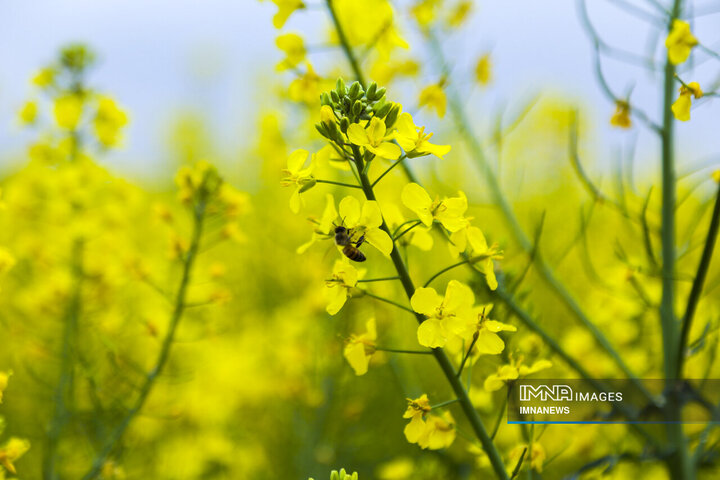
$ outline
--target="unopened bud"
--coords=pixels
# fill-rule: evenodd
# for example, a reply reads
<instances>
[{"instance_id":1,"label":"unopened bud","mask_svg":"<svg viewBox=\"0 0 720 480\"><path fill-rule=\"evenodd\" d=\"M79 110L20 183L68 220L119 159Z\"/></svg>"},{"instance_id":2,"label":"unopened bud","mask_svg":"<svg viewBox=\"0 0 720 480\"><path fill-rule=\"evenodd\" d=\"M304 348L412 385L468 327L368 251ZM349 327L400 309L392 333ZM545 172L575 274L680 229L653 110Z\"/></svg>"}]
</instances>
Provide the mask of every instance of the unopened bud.
<instances>
[{"instance_id":1,"label":"unopened bud","mask_svg":"<svg viewBox=\"0 0 720 480\"><path fill-rule=\"evenodd\" d=\"M357 82L352 83L350 87L348 92L348 96L352 99L354 99L358 98L360 91L361 87L359 83L360 82L355 81Z\"/></svg>"},{"instance_id":2,"label":"unopened bud","mask_svg":"<svg viewBox=\"0 0 720 480\"><path fill-rule=\"evenodd\" d=\"M341 97L347 94L347 90L344 82L342 78L338 78L336 84L336 90L339 96Z\"/></svg>"}]
</instances>

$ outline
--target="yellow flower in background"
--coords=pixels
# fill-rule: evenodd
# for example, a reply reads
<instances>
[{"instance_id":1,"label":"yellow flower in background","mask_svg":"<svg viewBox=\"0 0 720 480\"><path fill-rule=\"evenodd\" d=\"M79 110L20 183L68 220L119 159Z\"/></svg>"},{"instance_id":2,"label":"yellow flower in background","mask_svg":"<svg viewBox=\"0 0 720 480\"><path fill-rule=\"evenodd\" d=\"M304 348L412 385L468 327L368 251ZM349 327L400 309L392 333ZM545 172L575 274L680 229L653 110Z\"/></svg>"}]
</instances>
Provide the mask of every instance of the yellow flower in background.
<instances>
[{"instance_id":1,"label":"yellow flower in background","mask_svg":"<svg viewBox=\"0 0 720 480\"><path fill-rule=\"evenodd\" d=\"M273 19L273 26L278 29L282 28L292 13L299 9L305 8L304 3L300 0L272 0L274 4L279 8Z\"/></svg>"},{"instance_id":2,"label":"yellow flower in background","mask_svg":"<svg viewBox=\"0 0 720 480\"><path fill-rule=\"evenodd\" d=\"M32 124L36 121L38 113L38 107L36 101L27 101L21 108L18 113L21 123L26 124Z\"/></svg>"},{"instance_id":3,"label":"yellow flower in background","mask_svg":"<svg viewBox=\"0 0 720 480\"><path fill-rule=\"evenodd\" d=\"M680 94L677 100L673 104L671 108L675 118L680 121L690 121L690 112L692 104L692 99L693 95L697 99L701 98L703 94L702 90L697 82L691 82L686 85L682 85L679 90Z\"/></svg>"},{"instance_id":4,"label":"yellow flower in background","mask_svg":"<svg viewBox=\"0 0 720 480\"><path fill-rule=\"evenodd\" d=\"M495 373L488 376L484 383L484 389L491 392L501 389L507 381L518 379L521 376L527 376L552 367L552 362L543 359L537 361L530 366L523 365L524 358L520 355L516 360L511 357L509 363L501 366Z\"/></svg>"},{"instance_id":5,"label":"yellow flower in background","mask_svg":"<svg viewBox=\"0 0 720 480\"><path fill-rule=\"evenodd\" d=\"M399 158L402 153L399 147L390 141L394 138L393 134L387 134L387 129L384 121L376 117L373 117L366 128L356 123L350 125L347 132L348 137L350 141L357 146L361 146L379 157L393 160Z\"/></svg>"},{"instance_id":6,"label":"yellow flower in background","mask_svg":"<svg viewBox=\"0 0 720 480\"><path fill-rule=\"evenodd\" d=\"M289 203L290 208L293 213L298 213L303 205L303 201L300 194L315 185L315 181L312 175L313 165L312 159L309 166L304 167L310 153L306 150L302 149L298 149L291 153L287 161L287 168L282 171L286 176L280 181L282 186L296 185L296 189L291 196Z\"/></svg>"},{"instance_id":7,"label":"yellow flower in background","mask_svg":"<svg viewBox=\"0 0 720 480\"><path fill-rule=\"evenodd\" d=\"M7 272L15 265L16 261L12 254L4 248L0 247L0 274L3 274Z\"/></svg>"},{"instance_id":8,"label":"yellow flower in background","mask_svg":"<svg viewBox=\"0 0 720 480\"><path fill-rule=\"evenodd\" d=\"M390 62L381 59L372 64L370 71L370 76L377 81L378 84L385 85L389 84L397 77L401 77L405 76L410 77L416 76L420 72L420 67L417 61L411 59L397 60Z\"/></svg>"},{"instance_id":9,"label":"yellow flower in background","mask_svg":"<svg viewBox=\"0 0 720 480\"><path fill-rule=\"evenodd\" d=\"M410 158L425 155L432 154L442 159L452 148L448 145L435 145L429 142L434 133L424 134L425 127L417 127L414 122L412 116L406 112L400 115L396 122L397 131L396 138L397 141Z\"/></svg>"},{"instance_id":10,"label":"yellow flower in background","mask_svg":"<svg viewBox=\"0 0 720 480\"><path fill-rule=\"evenodd\" d=\"M610 121L611 125L616 127L628 129L632 127L632 122L630 116L631 109L630 105L627 101L621 100L616 100L616 109Z\"/></svg>"},{"instance_id":11,"label":"yellow flower in background","mask_svg":"<svg viewBox=\"0 0 720 480\"><path fill-rule=\"evenodd\" d=\"M411 305L414 311L428 317L418 326L417 333L418 341L421 345L432 348L442 347L446 344L448 337L452 334L458 335L462 334L467 324L472 321L473 315L472 309L475 299L472 290L467 286L456 280L452 280L448 283L444 299L433 288L423 287L416 289L411 299Z\"/></svg>"},{"instance_id":12,"label":"yellow flower in background","mask_svg":"<svg viewBox=\"0 0 720 480\"><path fill-rule=\"evenodd\" d=\"M492 65L490 55L489 53L484 53L478 60L475 69L475 76L476 80L480 85L484 86L489 84L492 80Z\"/></svg>"},{"instance_id":13,"label":"yellow flower in background","mask_svg":"<svg viewBox=\"0 0 720 480\"><path fill-rule=\"evenodd\" d=\"M392 51L398 48L408 49L408 44L398 32L395 20L395 13L391 2L387 0L364 0L360 2L356 0L333 0L334 7L338 17L345 30L346 37L352 46L364 46L377 52L383 61L387 61ZM336 34L334 31L332 41L337 42Z\"/></svg>"},{"instance_id":14,"label":"yellow flower in background","mask_svg":"<svg viewBox=\"0 0 720 480\"><path fill-rule=\"evenodd\" d=\"M440 84L434 84L424 88L419 95L419 107L427 106L435 111L440 118L444 117L447 107L447 98L444 90Z\"/></svg>"},{"instance_id":15,"label":"yellow flower in background","mask_svg":"<svg viewBox=\"0 0 720 480\"><path fill-rule=\"evenodd\" d=\"M102 145L106 147L111 147L116 146L120 139L121 129L128 124L128 116L123 110L119 108L115 101L109 97L104 96L99 99L97 112L93 120L93 124L96 136Z\"/></svg>"},{"instance_id":16,"label":"yellow flower in background","mask_svg":"<svg viewBox=\"0 0 720 480\"><path fill-rule=\"evenodd\" d=\"M456 257L461 253L466 252L473 257L479 257L486 256L486 259L478 259L472 263L485 275L488 286L491 290L495 290L498 285L494 269L493 260L499 260L503 258L502 253L498 249L497 243L489 246L482 232L478 227L472 226L468 223L465 227L453 232L450 237L451 243L449 244L450 254Z\"/></svg>"},{"instance_id":17,"label":"yellow flower in background","mask_svg":"<svg viewBox=\"0 0 720 480\"><path fill-rule=\"evenodd\" d=\"M359 278L359 274L357 270L345 260L337 260L334 265L332 275L330 279L326 280L325 296L327 303L326 310L330 315L334 315L341 310L350 295L350 290L355 287Z\"/></svg>"},{"instance_id":18,"label":"yellow flower in background","mask_svg":"<svg viewBox=\"0 0 720 480\"><path fill-rule=\"evenodd\" d=\"M719 184L720 184L720 170L716 170L712 173L712 177L715 182Z\"/></svg>"},{"instance_id":19,"label":"yellow flower in background","mask_svg":"<svg viewBox=\"0 0 720 480\"><path fill-rule=\"evenodd\" d=\"M5 371L0 371L0 405L2 402L3 398L3 394L8 385L9 381L9 377L12 375L12 371L3 372Z\"/></svg>"},{"instance_id":20,"label":"yellow flower in background","mask_svg":"<svg viewBox=\"0 0 720 480\"><path fill-rule=\"evenodd\" d=\"M371 318L366 323L366 332L359 335L352 335L344 348L343 354L357 376L363 375L367 372L370 359L375 352L375 341L377 337L376 324L375 319Z\"/></svg>"},{"instance_id":21,"label":"yellow flower in background","mask_svg":"<svg viewBox=\"0 0 720 480\"><path fill-rule=\"evenodd\" d=\"M47 67L42 69L38 71L32 79L32 84L41 88L45 88L53 84L55 79L56 72L53 68Z\"/></svg>"},{"instance_id":22,"label":"yellow flower in background","mask_svg":"<svg viewBox=\"0 0 720 480\"><path fill-rule=\"evenodd\" d=\"M675 65L685 62L689 56L693 47L699 44L697 39L691 32L689 23L676 19L673 23L672 28L666 39L665 43L668 53L668 57L671 63Z\"/></svg>"},{"instance_id":23,"label":"yellow flower in background","mask_svg":"<svg viewBox=\"0 0 720 480\"><path fill-rule=\"evenodd\" d=\"M30 449L30 443L26 440L14 437L12 437L4 446L0 447L0 463L6 470L12 474L16 474L17 472L14 463Z\"/></svg>"},{"instance_id":24,"label":"yellow flower in background","mask_svg":"<svg viewBox=\"0 0 720 480\"><path fill-rule=\"evenodd\" d=\"M402 418L409 418L410 422L404 427L404 433L409 443L417 443L425 431L425 423L424 418L431 410L429 400L427 394L422 394L418 399L408 399L408 406Z\"/></svg>"},{"instance_id":25,"label":"yellow flower in background","mask_svg":"<svg viewBox=\"0 0 720 480\"><path fill-rule=\"evenodd\" d=\"M303 38L299 35L292 33L286 33L288 34L279 35L276 39L276 46L285 53L285 58L275 67L280 71L296 67L299 64L306 58L306 50Z\"/></svg>"},{"instance_id":26,"label":"yellow flower in background","mask_svg":"<svg viewBox=\"0 0 720 480\"><path fill-rule=\"evenodd\" d=\"M452 27L456 28L461 26L467 19L469 15L472 10L473 2L469 0L461 0L452 7L448 20L448 24Z\"/></svg>"},{"instance_id":27,"label":"yellow flower in background","mask_svg":"<svg viewBox=\"0 0 720 480\"><path fill-rule=\"evenodd\" d=\"M344 226L355 231L359 235L365 236L365 242L371 245L377 249L384 255L389 256L393 248L393 242L389 235L383 230L379 228L382 224L382 217L380 209L376 201L365 201L361 209L359 201L355 198L350 196L346 196L341 200L338 208L340 217Z\"/></svg>"},{"instance_id":28,"label":"yellow flower in background","mask_svg":"<svg viewBox=\"0 0 720 480\"><path fill-rule=\"evenodd\" d=\"M305 62L306 69L303 74L292 80L288 88L288 95L291 100L297 102L302 102L311 105L316 104L319 96L322 91L321 78L315 71L309 62Z\"/></svg>"},{"instance_id":29,"label":"yellow flower in background","mask_svg":"<svg viewBox=\"0 0 720 480\"><path fill-rule=\"evenodd\" d=\"M54 114L57 125L62 128L72 130L78 126L82 113L83 105L83 101L78 95L68 94L59 97L55 99L54 108Z\"/></svg>"},{"instance_id":30,"label":"yellow flower in background","mask_svg":"<svg viewBox=\"0 0 720 480\"><path fill-rule=\"evenodd\" d=\"M432 200L428 193L419 185L414 183L410 183L405 186L401 194L401 199L404 205L417 214L419 219L425 226L430 227L435 220L441 223L448 231L453 232L460 230L468 225L468 220L463 216L467 208L467 199L463 192L459 192L459 196L450 198Z\"/></svg>"},{"instance_id":31,"label":"yellow flower in background","mask_svg":"<svg viewBox=\"0 0 720 480\"><path fill-rule=\"evenodd\" d=\"M411 13L420 27L425 28L429 27L437 17L437 11L441 3L440 0L420 0L411 9Z\"/></svg>"}]
</instances>

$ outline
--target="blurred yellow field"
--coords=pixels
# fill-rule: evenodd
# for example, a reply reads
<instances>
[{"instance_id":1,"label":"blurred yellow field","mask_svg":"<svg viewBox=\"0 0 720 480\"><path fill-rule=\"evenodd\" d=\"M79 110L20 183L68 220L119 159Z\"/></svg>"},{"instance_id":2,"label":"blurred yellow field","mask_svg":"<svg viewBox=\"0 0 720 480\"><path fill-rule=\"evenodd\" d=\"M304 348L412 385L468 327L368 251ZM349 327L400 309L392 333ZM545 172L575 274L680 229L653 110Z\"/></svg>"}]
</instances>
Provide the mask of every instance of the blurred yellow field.
<instances>
[{"instance_id":1,"label":"blurred yellow field","mask_svg":"<svg viewBox=\"0 0 720 480\"><path fill-rule=\"evenodd\" d=\"M97 5L76 1L0 6L0 15L14 23L0 39L9 68L0 83L9 87L0 97L0 221L0 479L327 479L336 480L585 479L711 479L720 477L720 365L717 360L720 320L720 269L715 248L720 220L720 162L717 155L718 5L688 0L655 0L497 5L469 0L274 0L262 3L216 0L203 5L131 2ZM168 67L179 44L191 52L190 73ZM198 30L213 42L190 49ZM58 17L62 36L42 27ZM135 47L146 38L164 39L144 50ZM38 41L23 36L36 19ZM232 15L244 22L236 40Z\"/></svg>"}]
</instances>

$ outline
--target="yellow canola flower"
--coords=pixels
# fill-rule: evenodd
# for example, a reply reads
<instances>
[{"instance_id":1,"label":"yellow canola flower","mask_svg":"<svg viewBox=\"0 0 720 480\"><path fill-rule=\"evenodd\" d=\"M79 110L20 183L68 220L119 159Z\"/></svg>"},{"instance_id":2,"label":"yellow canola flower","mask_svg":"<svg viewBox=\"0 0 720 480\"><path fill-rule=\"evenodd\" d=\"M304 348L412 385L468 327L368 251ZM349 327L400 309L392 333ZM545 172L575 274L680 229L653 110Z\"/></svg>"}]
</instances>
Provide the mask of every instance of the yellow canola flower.
<instances>
[{"instance_id":1,"label":"yellow canola flower","mask_svg":"<svg viewBox=\"0 0 720 480\"><path fill-rule=\"evenodd\" d=\"M631 109L630 105L627 101L621 100L616 100L616 109L610 121L611 125L617 127L627 129L632 127L632 122L630 116Z\"/></svg>"},{"instance_id":2,"label":"yellow canola flower","mask_svg":"<svg viewBox=\"0 0 720 480\"><path fill-rule=\"evenodd\" d=\"M54 104L54 114L56 122L58 126L65 129L72 130L76 128L81 118L83 106L83 101L78 95L68 94L56 98Z\"/></svg>"},{"instance_id":3,"label":"yellow canola flower","mask_svg":"<svg viewBox=\"0 0 720 480\"><path fill-rule=\"evenodd\" d=\"M38 107L36 101L27 101L21 108L18 113L19 118L22 123L27 125L35 123L38 113Z\"/></svg>"},{"instance_id":4,"label":"yellow canola flower","mask_svg":"<svg viewBox=\"0 0 720 480\"><path fill-rule=\"evenodd\" d=\"M470 340L477 336L472 353L476 356L484 354L491 355L495 355L499 354L504 350L505 344L498 333L504 331L513 332L518 331L516 327L512 325L489 319L489 314L493 307L492 303L487 305L475 307L473 311L475 320L467 326L467 330L462 335L465 340Z\"/></svg>"},{"instance_id":5,"label":"yellow canola flower","mask_svg":"<svg viewBox=\"0 0 720 480\"><path fill-rule=\"evenodd\" d=\"M445 92L440 84L434 84L424 88L419 95L419 107L427 106L435 111L440 118L444 117L447 107L447 98Z\"/></svg>"},{"instance_id":6,"label":"yellow canola flower","mask_svg":"<svg viewBox=\"0 0 720 480\"><path fill-rule=\"evenodd\" d=\"M41 88L45 88L49 86L54 83L56 73L54 69L49 67L45 67L38 71L32 79L32 84Z\"/></svg>"},{"instance_id":7,"label":"yellow canola flower","mask_svg":"<svg viewBox=\"0 0 720 480\"><path fill-rule=\"evenodd\" d=\"M344 27L346 36L350 44L354 46L362 45L374 49L379 53L379 57L385 61L389 59L391 52L397 48L407 49L409 45L400 35L396 27L394 10L390 1L386 0L333 0L334 7L340 22Z\"/></svg>"},{"instance_id":8,"label":"yellow canola flower","mask_svg":"<svg viewBox=\"0 0 720 480\"><path fill-rule=\"evenodd\" d=\"M286 175L281 181L281 186L288 186L293 185L297 186L290 198L289 203L290 208L293 213L298 213L303 205L303 201L301 197L301 193L315 185L315 180L312 174L314 163L311 159L310 166L304 167L309 155L309 151L302 149L298 149L291 153L287 161L287 168L282 171Z\"/></svg>"},{"instance_id":9,"label":"yellow canola flower","mask_svg":"<svg viewBox=\"0 0 720 480\"><path fill-rule=\"evenodd\" d=\"M3 393L7 387L9 382L9 378L12 374L12 372L11 371L3 372L5 371L0 371L0 404L2 403L3 397Z\"/></svg>"},{"instance_id":10,"label":"yellow canola flower","mask_svg":"<svg viewBox=\"0 0 720 480\"><path fill-rule=\"evenodd\" d=\"M672 28L666 39L665 43L668 53L669 60L672 64L677 65L686 61L690 54L693 47L699 44L697 39L692 33L690 29L690 25L684 21L675 19L673 23Z\"/></svg>"},{"instance_id":11,"label":"yellow canola flower","mask_svg":"<svg viewBox=\"0 0 720 480\"><path fill-rule=\"evenodd\" d=\"M480 85L484 86L489 84L492 80L492 65L490 55L489 53L485 53L478 59L475 70L475 76L476 80Z\"/></svg>"},{"instance_id":12,"label":"yellow canola flower","mask_svg":"<svg viewBox=\"0 0 720 480\"><path fill-rule=\"evenodd\" d=\"M374 318L370 318L366 323L366 332L359 335L352 335L344 348L343 354L347 361L358 376L364 375L368 370L369 361L375 351L375 341L377 337L376 322Z\"/></svg>"},{"instance_id":13,"label":"yellow canola flower","mask_svg":"<svg viewBox=\"0 0 720 480\"><path fill-rule=\"evenodd\" d=\"M0 463L6 470L12 474L16 474L17 472L14 463L28 451L31 445L28 440L12 437L4 446L0 447Z\"/></svg>"},{"instance_id":14,"label":"yellow canola flower","mask_svg":"<svg viewBox=\"0 0 720 480\"><path fill-rule=\"evenodd\" d=\"M673 104L671 108L675 118L680 121L690 121L690 112L692 104L692 99L693 95L697 99L701 98L703 94L702 90L697 82L690 82L689 84L681 86L679 90L680 94L677 100Z\"/></svg>"},{"instance_id":15,"label":"yellow canola flower","mask_svg":"<svg viewBox=\"0 0 720 480\"><path fill-rule=\"evenodd\" d=\"M347 132L348 137L351 143L363 147L379 157L394 160L400 157L402 152L398 146L390 141L395 136L392 134L387 134L387 129L384 121L376 117L373 117L366 128L356 123L350 125Z\"/></svg>"},{"instance_id":16,"label":"yellow canola flower","mask_svg":"<svg viewBox=\"0 0 720 480\"><path fill-rule=\"evenodd\" d=\"M324 291L327 303L326 310L330 315L334 315L340 311L346 302L348 297L351 296L350 291L356 286L359 276L358 272L348 261L343 259L335 262L332 275L330 279L326 280L326 287Z\"/></svg>"},{"instance_id":17,"label":"yellow canola flower","mask_svg":"<svg viewBox=\"0 0 720 480\"><path fill-rule=\"evenodd\" d=\"M417 214L419 219L425 226L430 227L434 220L439 221L449 232L455 232L467 226L469 221L463 216L467 208L467 198L463 192L459 192L459 197L445 198L441 201L438 197L434 202L427 192L419 185L415 183L410 183L405 186L401 194L401 199L404 205Z\"/></svg>"},{"instance_id":18,"label":"yellow canola flower","mask_svg":"<svg viewBox=\"0 0 720 480\"><path fill-rule=\"evenodd\" d=\"M402 417L411 419L404 429L404 433L409 443L415 443L424 449L439 449L449 447L454 441L456 434L454 427L455 423L450 412L445 412L440 416L431 414L431 408L427 395L423 394L422 396L416 399L408 399L408 407Z\"/></svg>"},{"instance_id":19,"label":"yellow canola flower","mask_svg":"<svg viewBox=\"0 0 720 480\"><path fill-rule=\"evenodd\" d=\"M437 10L440 6L440 0L421 0L414 5L411 9L411 13L420 27L425 28L429 27L438 16L437 14Z\"/></svg>"},{"instance_id":20,"label":"yellow canola flower","mask_svg":"<svg viewBox=\"0 0 720 480\"><path fill-rule=\"evenodd\" d=\"M379 228L382 224L383 219L377 202L368 200L364 202L361 209L359 201L355 198L350 196L346 196L340 202L338 209L344 226L365 237L365 242L376 248L384 255L389 256L393 248L393 242L389 235L383 230Z\"/></svg>"},{"instance_id":21,"label":"yellow canola flower","mask_svg":"<svg viewBox=\"0 0 720 480\"><path fill-rule=\"evenodd\" d=\"M292 13L305 7L304 3L300 0L272 0L274 4L279 8L273 19L273 26L278 29L282 28Z\"/></svg>"},{"instance_id":22,"label":"yellow canola flower","mask_svg":"<svg viewBox=\"0 0 720 480\"><path fill-rule=\"evenodd\" d=\"M0 247L0 274L3 274L7 272L15 265L16 261L12 254L4 248Z\"/></svg>"},{"instance_id":23,"label":"yellow canola flower","mask_svg":"<svg viewBox=\"0 0 720 480\"><path fill-rule=\"evenodd\" d=\"M316 104L319 96L322 91L321 78L315 71L309 62L305 62L306 70L303 74L292 80L288 88L288 95L291 100L297 102L302 102L311 105Z\"/></svg>"},{"instance_id":24,"label":"yellow canola flower","mask_svg":"<svg viewBox=\"0 0 720 480\"><path fill-rule=\"evenodd\" d=\"M421 345L431 348L444 347L451 334L458 335L464 334L467 324L473 322L473 314L474 294L469 287L456 280L451 280L447 286L445 296L441 297L433 288L423 287L416 289L411 299L411 305L414 311L428 317L418 326L417 335L418 341Z\"/></svg>"},{"instance_id":25,"label":"yellow canola flower","mask_svg":"<svg viewBox=\"0 0 720 480\"><path fill-rule=\"evenodd\" d=\"M509 363L499 367L496 373L489 375L484 382L484 389L490 392L496 391L502 388L507 381L518 379L521 376L527 376L552 367L552 362L543 359L537 361L530 366L522 365L524 359L521 355L516 360L511 357Z\"/></svg>"},{"instance_id":26,"label":"yellow canola flower","mask_svg":"<svg viewBox=\"0 0 720 480\"><path fill-rule=\"evenodd\" d=\"M425 134L425 127L417 127L414 122L412 116L406 112L400 115L396 122L396 126L397 130L396 139L399 144L408 155L410 157L414 157L431 154L441 158L451 150L451 146L447 145L435 145L429 142L434 133Z\"/></svg>"},{"instance_id":27,"label":"yellow canola flower","mask_svg":"<svg viewBox=\"0 0 720 480\"><path fill-rule=\"evenodd\" d=\"M449 247L451 255L456 257L461 253L466 252L473 257L487 257L483 259L476 259L474 263L480 270L485 275L488 286L491 290L495 290L498 285L494 269L493 260L499 260L503 258L502 252L498 250L497 243L489 246L482 232L478 227L472 226L469 223L464 227L451 234Z\"/></svg>"},{"instance_id":28,"label":"yellow canola flower","mask_svg":"<svg viewBox=\"0 0 720 480\"><path fill-rule=\"evenodd\" d=\"M296 67L299 64L306 58L306 50L303 38L300 35L292 33L286 33L288 34L279 35L276 39L276 46L285 53L285 58L275 67L280 71Z\"/></svg>"},{"instance_id":29,"label":"yellow canola flower","mask_svg":"<svg viewBox=\"0 0 720 480\"><path fill-rule=\"evenodd\" d=\"M107 147L116 146L120 139L120 131L128 122L127 114L121 109L118 106L114 100L108 97L102 97L99 99L97 112L93 121L95 133L100 143Z\"/></svg>"}]
</instances>

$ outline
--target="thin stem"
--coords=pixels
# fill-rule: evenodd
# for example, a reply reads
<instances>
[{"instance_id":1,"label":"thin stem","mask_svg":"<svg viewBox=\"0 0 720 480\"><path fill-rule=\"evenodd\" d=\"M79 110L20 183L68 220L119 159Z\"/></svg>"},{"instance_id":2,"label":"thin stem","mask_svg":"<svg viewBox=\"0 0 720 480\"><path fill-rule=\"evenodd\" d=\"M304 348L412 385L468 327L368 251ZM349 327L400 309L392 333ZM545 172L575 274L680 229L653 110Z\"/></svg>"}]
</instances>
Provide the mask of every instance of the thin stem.
<instances>
[{"instance_id":1,"label":"thin stem","mask_svg":"<svg viewBox=\"0 0 720 480\"><path fill-rule=\"evenodd\" d=\"M395 242L401 238L406 234L410 232L413 229L421 224L422 222L418 220L418 221L403 231L395 237L394 238Z\"/></svg>"},{"instance_id":2,"label":"thin stem","mask_svg":"<svg viewBox=\"0 0 720 480\"><path fill-rule=\"evenodd\" d=\"M389 304L406 311L414 314L415 312L411 309L401 304L394 301L377 295L365 290L363 290L364 295Z\"/></svg>"},{"instance_id":3,"label":"thin stem","mask_svg":"<svg viewBox=\"0 0 720 480\"><path fill-rule=\"evenodd\" d=\"M375 278L371 279L360 279L359 278L358 283L369 282L375 282L388 281L397 280L401 277L395 276L392 277Z\"/></svg>"},{"instance_id":4,"label":"thin stem","mask_svg":"<svg viewBox=\"0 0 720 480\"><path fill-rule=\"evenodd\" d=\"M479 336L476 332L468 348L466 353L463 358L460 365L456 377L460 378L464 367L467 361L470 356L475 345L479 337Z\"/></svg>"},{"instance_id":5,"label":"thin stem","mask_svg":"<svg viewBox=\"0 0 720 480\"><path fill-rule=\"evenodd\" d=\"M381 351L393 353L410 354L433 354L432 350L413 350L399 349L379 347L374 347L376 351Z\"/></svg>"},{"instance_id":6,"label":"thin stem","mask_svg":"<svg viewBox=\"0 0 720 480\"><path fill-rule=\"evenodd\" d=\"M186 297L191 277L193 266L199 253L206 207L204 198L195 206L193 218L193 232L190 247L184 258L183 269L170 321L168 330L163 340L159 354L152 369L147 375L140 389L140 393L133 404L107 440L93 462L92 466L88 472L82 476L82 480L90 480L96 478L100 473L107 459L121 439L133 420L142 409L154 386L157 379L162 372L168 360L177 329L185 311Z\"/></svg>"},{"instance_id":7,"label":"thin stem","mask_svg":"<svg viewBox=\"0 0 720 480\"><path fill-rule=\"evenodd\" d=\"M718 185L715 203L703 251L694 281L689 295L686 310L682 322L678 355L678 365L677 370L678 376L682 378L687 345L689 334L696 309L700 299L711 261L720 225L720 185Z\"/></svg>"},{"instance_id":8,"label":"thin stem","mask_svg":"<svg viewBox=\"0 0 720 480\"><path fill-rule=\"evenodd\" d=\"M358 185L356 185L340 182L335 181L320 179L319 179L314 180L318 183L322 183L336 185L351 188L358 188L356 189L362 188Z\"/></svg>"},{"instance_id":9,"label":"thin stem","mask_svg":"<svg viewBox=\"0 0 720 480\"><path fill-rule=\"evenodd\" d=\"M528 447L525 447L522 452L520 457L510 477L510 480L512 480L517 477L519 473L524 459L528 450Z\"/></svg>"},{"instance_id":10,"label":"thin stem","mask_svg":"<svg viewBox=\"0 0 720 480\"><path fill-rule=\"evenodd\" d=\"M358 81L365 90L366 83L358 61L352 49L334 8L333 0L324 0L336 31L342 48Z\"/></svg>"},{"instance_id":11,"label":"thin stem","mask_svg":"<svg viewBox=\"0 0 720 480\"><path fill-rule=\"evenodd\" d=\"M461 261L444 268L436 273L427 280L423 286L424 287L428 287L436 278L449 271L459 266L467 264L473 264L479 261L487 259L487 255L478 255L480 256L468 257Z\"/></svg>"},{"instance_id":12,"label":"thin stem","mask_svg":"<svg viewBox=\"0 0 720 480\"><path fill-rule=\"evenodd\" d=\"M454 399L448 400L431 406L430 408L431 410L434 409L441 408L454 403L458 402L458 399L456 398Z\"/></svg>"},{"instance_id":13,"label":"thin stem","mask_svg":"<svg viewBox=\"0 0 720 480\"><path fill-rule=\"evenodd\" d=\"M371 186L374 188L377 183L385 176L396 166L401 163L401 162L407 158L406 155L402 155L401 157L392 164L373 182Z\"/></svg>"}]
</instances>

